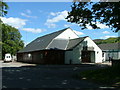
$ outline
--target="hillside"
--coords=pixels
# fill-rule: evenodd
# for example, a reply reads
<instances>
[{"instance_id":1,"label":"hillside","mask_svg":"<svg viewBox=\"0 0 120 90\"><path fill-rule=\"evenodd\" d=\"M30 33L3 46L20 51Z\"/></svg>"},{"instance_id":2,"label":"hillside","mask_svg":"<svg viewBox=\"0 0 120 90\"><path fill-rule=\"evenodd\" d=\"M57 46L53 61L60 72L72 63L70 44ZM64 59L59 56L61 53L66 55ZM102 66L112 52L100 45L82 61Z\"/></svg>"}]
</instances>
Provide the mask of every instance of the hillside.
<instances>
[{"instance_id":1,"label":"hillside","mask_svg":"<svg viewBox=\"0 0 120 90\"><path fill-rule=\"evenodd\" d=\"M120 37L113 37L115 38L111 37L110 38L104 39L97 39L93 40L97 45L101 44L112 43L118 43L119 42L120 44Z\"/></svg>"}]
</instances>

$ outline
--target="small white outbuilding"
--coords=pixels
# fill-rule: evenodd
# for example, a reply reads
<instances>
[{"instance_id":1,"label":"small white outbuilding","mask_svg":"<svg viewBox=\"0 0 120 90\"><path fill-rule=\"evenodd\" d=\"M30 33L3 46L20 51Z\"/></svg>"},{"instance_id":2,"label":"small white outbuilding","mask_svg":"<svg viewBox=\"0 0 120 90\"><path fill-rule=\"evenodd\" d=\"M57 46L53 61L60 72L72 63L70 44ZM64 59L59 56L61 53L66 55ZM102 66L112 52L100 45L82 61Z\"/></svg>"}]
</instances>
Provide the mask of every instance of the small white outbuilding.
<instances>
[{"instance_id":1,"label":"small white outbuilding","mask_svg":"<svg viewBox=\"0 0 120 90\"><path fill-rule=\"evenodd\" d=\"M103 44L97 45L101 48L102 52L103 61L109 61L109 59L118 60L120 60L120 43L106 43L108 44Z\"/></svg>"}]
</instances>

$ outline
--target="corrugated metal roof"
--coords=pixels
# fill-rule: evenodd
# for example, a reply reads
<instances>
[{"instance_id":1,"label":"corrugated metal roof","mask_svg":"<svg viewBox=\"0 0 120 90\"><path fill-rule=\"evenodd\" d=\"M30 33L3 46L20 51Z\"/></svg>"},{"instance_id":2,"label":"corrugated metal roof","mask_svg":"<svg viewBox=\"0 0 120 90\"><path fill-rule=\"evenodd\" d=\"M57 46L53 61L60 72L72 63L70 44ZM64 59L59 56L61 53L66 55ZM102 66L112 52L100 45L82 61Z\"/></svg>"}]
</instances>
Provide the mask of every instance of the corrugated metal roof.
<instances>
[{"instance_id":1,"label":"corrugated metal roof","mask_svg":"<svg viewBox=\"0 0 120 90\"><path fill-rule=\"evenodd\" d=\"M103 44L97 45L103 50L120 50L120 43L106 43L108 44Z\"/></svg>"}]
</instances>

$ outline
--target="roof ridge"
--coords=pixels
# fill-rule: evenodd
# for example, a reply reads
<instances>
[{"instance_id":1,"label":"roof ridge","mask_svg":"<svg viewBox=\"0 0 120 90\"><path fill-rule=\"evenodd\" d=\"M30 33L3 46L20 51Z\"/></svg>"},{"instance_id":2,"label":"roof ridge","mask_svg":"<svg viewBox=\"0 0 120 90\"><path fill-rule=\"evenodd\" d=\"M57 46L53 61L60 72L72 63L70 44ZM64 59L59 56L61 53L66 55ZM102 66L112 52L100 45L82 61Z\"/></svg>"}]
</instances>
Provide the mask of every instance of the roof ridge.
<instances>
[{"instance_id":1,"label":"roof ridge","mask_svg":"<svg viewBox=\"0 0 120 90\"><path fill-rule=\"evenodd\" d=\"M64 31L68 29L69 28L65 28L65 29L54 31L56 32L52 32L42 36L38 37L39 38L43 37L56 33L61 32L61 34L63 30Z\"/></svg>"},{"instance_id":2,"label":"roof ridge","mask_svg":"<svg viewBox=\"0 0 120 90\"><path fill-rule=\"evenodd\" d=\"M86 37L82 37L82 38L70 39L69 42L70 43L70 41L72 41L72 40L79 40L76 44L69 48L68 48L68 46L67 46L67 49L66 50L72 49L81 43ZM81 39L80 41L79 39ZM69 45L69 44L68 45Z\"/></svg>"},{"instance_id":3,"label":"roof ridge","mask_svg":"<svg viewBox=\"0 0 120 90\"><path fill-rule=\"evenodd\" d=\"M102 45L113 44L119 44L120 42L115 42L117 43L107 43L99 44L97 45Z\"/></svg>"},{"instance_id":4,"label":"roof ridge","mask_svg":"<svg viewBox=\"0 0 120 90\"><path fill-rule=\"evenodd\" d=\"M71 39L69 40L74 40L83 38L90 37L88 36L84 36L86 37L82 37Z\"/></svg>"},{"instance_id":5,"label":"roof ridge","mask_svg":"<svg viewBox=\"0 0 120 90\"><path fill-rule=\"evenodd\" d=\"M51 35L51 34L58 33L58 32L61 32L60 34L57 35L60 35L63 31L67 30L68 28L65 28L66 29L59 30L55 32L43 36L43 37L45 36ZM50 46L50 44L55 40L55 38L52 39L46 47L45 49L48 49L49 46ZM41 37L39 37L40 39ZM62 31L62 32L61 31Z\"/></svg>"}]
</instances>

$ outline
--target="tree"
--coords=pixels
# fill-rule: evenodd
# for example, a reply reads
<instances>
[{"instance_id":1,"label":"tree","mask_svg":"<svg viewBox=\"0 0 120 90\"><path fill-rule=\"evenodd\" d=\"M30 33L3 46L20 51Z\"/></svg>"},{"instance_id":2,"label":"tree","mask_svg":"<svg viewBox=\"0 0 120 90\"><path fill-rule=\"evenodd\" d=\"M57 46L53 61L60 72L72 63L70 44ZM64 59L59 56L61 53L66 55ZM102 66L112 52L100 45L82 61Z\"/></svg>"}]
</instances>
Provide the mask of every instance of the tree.
<instances>
[{"instance_id":1,"label":"tree","mask_svg":"<svg viewBox=\"0 0 120 90\"><path fill-rule=\"evenodd\" d=\"M17 52L18 51L24 47L24 44L22 40L21 39L21 35L18 29L17 29L13 27L2 23L2 53L3 59L6 53L12 53L10 54L15 55Z\"/></svg>"},{"instance_id":2,"label":"tree","mask_svg":"<svg viewBox=\"0 0 120 90\"><path fill-rule=\"evenodd\" d=\"M103 39L95 39L94 41L97 45L102 44L115 43L120 43L120 37L109 37L111 38Z\"/></svg>"},{"instance_id":3,"label":"tree","mask_svg":"<svg viewBox=\"0 0 120 90\"><path fill-rule=\"evenodd\" d=\"M66 19L69 21L67 22L75 23L79 24L82 28L82 29L86 29L89 24L93 29L99 29L101 28L97 26L97 23L105 24L111 28L111 30L115 31L113 32L118 32L120 29L120 2L95 2L97 3L93 2L95 3L91 2L74 2L71 7L72 10L69 13L68 11L68 15Z\"/></svg>"},{"instance_id":4,"label":"tree","mask_svg":"<svg viewBox=\"0 0 120 90\"><path fill-rule=\"evenodd\" d=\"M5 2L1 2L0 0L0 16L5 16L8 12L7 11L9 7L8 6Z\"/></svg>"},{"instance_id":5,"label":"tree","mask_svg":"<svg viewBox=\"0 0 120 90\"><path fill-rule=\"evenodd\" d=\"M6 15L7 13L7 9L9 8L7 4L4 2L0 1L0 16L2 16L2 17ZM2 23L1 25L2 22L0 18L0 59L2 59Z\"/></svg>"}]
</instances>

